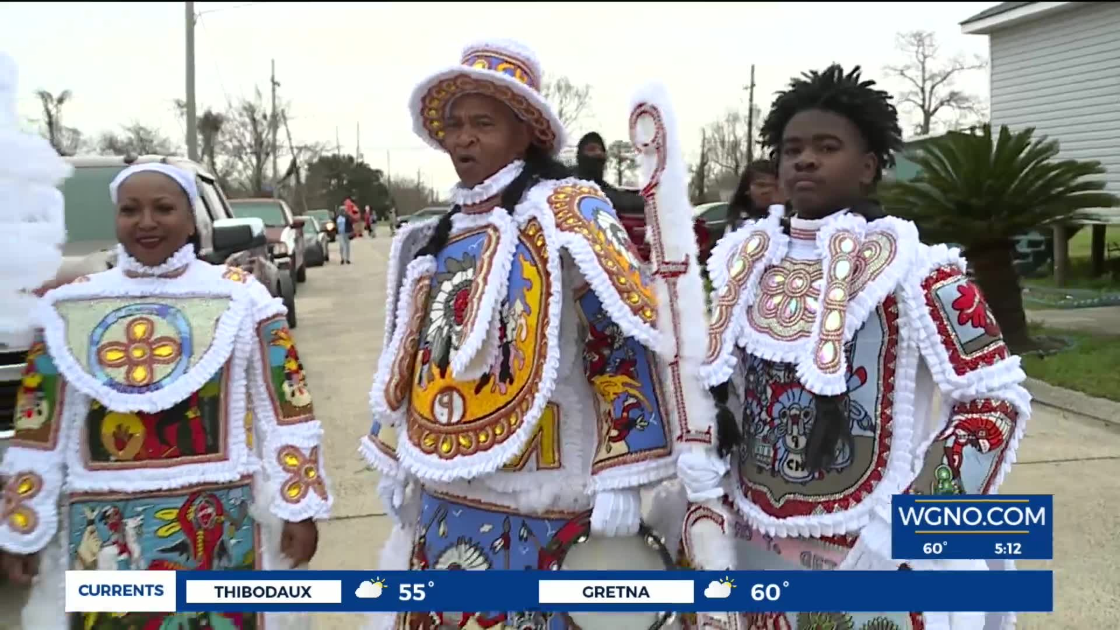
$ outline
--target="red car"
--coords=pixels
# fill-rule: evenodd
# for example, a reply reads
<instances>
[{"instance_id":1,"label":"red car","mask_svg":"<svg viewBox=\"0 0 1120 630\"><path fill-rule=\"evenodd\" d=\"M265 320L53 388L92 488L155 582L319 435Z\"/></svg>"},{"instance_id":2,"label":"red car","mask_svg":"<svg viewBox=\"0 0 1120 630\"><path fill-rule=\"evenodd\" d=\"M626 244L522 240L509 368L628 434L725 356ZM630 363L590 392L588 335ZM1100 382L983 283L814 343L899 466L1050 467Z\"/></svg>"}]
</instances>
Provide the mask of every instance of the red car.
<instances>
[{"instance_id":1,"label":"red car","mask_svg":"<svg viewBox=\"0 0 1120 630\"><path fill-rule=\"evenodd\" d=\"M621 211L618 211L620 221L637 249L639 254L643 261L650 262L650 246L646 239L646 221L644 213ZM715 242L701 217L694 220L694 221L694 232L699 250L699 260L700 264L705 264ZM635 194L640 194L640 189L632 188L620 188L618 189Z\"/></svg>"}]
</instances>

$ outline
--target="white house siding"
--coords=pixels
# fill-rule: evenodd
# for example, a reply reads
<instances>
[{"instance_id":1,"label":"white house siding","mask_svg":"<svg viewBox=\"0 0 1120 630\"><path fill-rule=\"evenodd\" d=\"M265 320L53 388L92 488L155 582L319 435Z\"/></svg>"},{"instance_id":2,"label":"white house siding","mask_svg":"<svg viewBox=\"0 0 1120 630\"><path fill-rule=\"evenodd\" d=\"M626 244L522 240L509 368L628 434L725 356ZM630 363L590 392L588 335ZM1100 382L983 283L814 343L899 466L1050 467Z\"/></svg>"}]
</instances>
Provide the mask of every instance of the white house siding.
<instances>
[{"instance_id":1,"label":"white house siding","mask_svg":"<svg viewBox=\"0 0 1120 630\"><path fill-rule=\"evenodd\" d=\"M994 129L1005 124L1014 130L1028 127L1059 141L1062 157L1083 160L1098 160L1107 170L1108 191L1120 195L1120 3L1089 3L1036 20L990 33L991 61L991 116ZM1112 210L1113 221L1120 222L1120 211Z\"/></svg>"}]
</instances>

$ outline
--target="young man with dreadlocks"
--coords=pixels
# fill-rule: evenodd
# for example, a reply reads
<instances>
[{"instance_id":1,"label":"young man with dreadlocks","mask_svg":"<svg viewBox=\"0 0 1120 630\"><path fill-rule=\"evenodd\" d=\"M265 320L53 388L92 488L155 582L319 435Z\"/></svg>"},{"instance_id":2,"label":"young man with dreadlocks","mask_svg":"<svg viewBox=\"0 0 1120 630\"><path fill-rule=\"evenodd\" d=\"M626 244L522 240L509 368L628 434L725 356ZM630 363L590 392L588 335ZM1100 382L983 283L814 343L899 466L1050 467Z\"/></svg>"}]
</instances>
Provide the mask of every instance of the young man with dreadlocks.
<instances>
[{"instance_id":1,"label":"young man with dreadlocks","mask_svg":"<svg viewBox=\"0 0 1120 630\"><path fill-rule=\"evenodd\" d=\"M691 500L682 541L690 563L699 569L780 570L812 569L913 570L1012 568L980 561L900 561L891 559L891 495L906 493L934 495L994 493L1011 466L1030 411L1018 358L1011 356L981 293L965 274L965 262L956 249L922 244L914 224L884 215L869 197L901 141L897 115L888 95L861 77L858 67L847 74L835 65L793 81L774 103L761 132L777 159L780 184L790 202L724 238L713 251L709 268L715 289L704 378L721 407L721 444L707 453L691 452L680 457L680 476ZM738 628L982 628L984 614L930 613L732 614L718 621Z\"/></svg>"},{"instance_id":2,"label":"young man with dreadlocks","mask_svg":"<svg viewBox=\"0 0 1120 630\"><path fill-rule=\"evenodd\" d=\"M381 557L386 570L460 569L555 569L562 565L570 547L589 536L631 536L640 530L640 488L675 475L673 391L658 378L655 282L646 275L608 199L594 183L573 178L553 157L563 146L564 127L539 91L542 76L534 54L519 43L498 41L467 46L459 64L423 80L411 99L416 131L426 142L449 155L461 182L450 192L454 207L440 219L401 228L392 243L385 343L371 393L373 429L362 441L361 452L381 474L378 492L397 523ZM397 616L398 627L523 625L522 613L491 611L464 613L408 613ZM532 627L565 628L564 616L548 613Z\"/></svg>"}]
</instances>

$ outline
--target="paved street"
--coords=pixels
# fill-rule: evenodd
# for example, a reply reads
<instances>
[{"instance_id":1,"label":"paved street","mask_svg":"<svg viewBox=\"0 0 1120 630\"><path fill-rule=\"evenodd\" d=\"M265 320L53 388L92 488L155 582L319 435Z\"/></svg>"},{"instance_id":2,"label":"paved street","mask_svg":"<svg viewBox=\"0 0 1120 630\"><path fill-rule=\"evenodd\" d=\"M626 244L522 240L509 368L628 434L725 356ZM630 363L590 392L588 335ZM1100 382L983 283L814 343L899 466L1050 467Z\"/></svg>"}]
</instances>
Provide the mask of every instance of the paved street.
<instances>
[{"instance_id":1,"label":"paved street","mask_svg":"<svg viewBox=\"0 0 1120 630\"><path fill-rule=\"evenodd\" d=\"M309 270L309 282L300 286L297 302L299 325L295 334L313 392L317 413L325 425L328 470L336 498L333 520L321 526L320 550L311 567L317 569L373 569L390 525L374 493L376 479L356 453L357 439L368 430L368 392L382 337L385 298L384 277L389 240L384 231L379 239L362 238L353 242L353 266L339 266L336 258L326 267ZM1033 630L1113 627L1120 616L1120 573L1113 563L1120 551L1120 429L1041 406L1036 409L1019 460L1002 490L1006 493L1051 493L1056 495L1055 559L1056 613L1052 615L1021 616L1019 627ZM316 618L317 630L348 630L360 627L360 616L324 615ZM9 587L0 596L0 629L21 604ZM1045 568L1047 562L1022 562L1022 568Z\"/></svg>"}]
</instances>

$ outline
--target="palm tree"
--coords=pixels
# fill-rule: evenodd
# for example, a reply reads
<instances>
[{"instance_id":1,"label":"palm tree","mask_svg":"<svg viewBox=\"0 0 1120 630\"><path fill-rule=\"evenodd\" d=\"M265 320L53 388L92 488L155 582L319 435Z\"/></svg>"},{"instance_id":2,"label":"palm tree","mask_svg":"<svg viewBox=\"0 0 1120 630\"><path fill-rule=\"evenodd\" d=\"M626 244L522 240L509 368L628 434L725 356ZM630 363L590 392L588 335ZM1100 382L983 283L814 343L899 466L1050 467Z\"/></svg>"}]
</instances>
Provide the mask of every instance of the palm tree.
<instances>
[{"instance_id":1,"label":"palm tree","mask_svg":"<svg viewBox=\"0 0 1120 630\"><path fill-rule=\"evenodd\" d=\"M1095 177L1106 173L1098 161L1058 160L1059 143L1044 136L1035 139L1033 127L1014 133L1003 125L996 140L989 125L983 126L978 134L951 133L928 142L917 155L911 157L922 170L913 181L892 183L883 192L882 199L892 213L914 220L926 242L959 242L973 268L975 280L987 298L1011 351L1020 352L1036 348L1028 333L1018 275L1013 265L1013 238L1043 225L1063 222L1079 211L1119 206L1120 199L1103 191L1106 183Z\"/></svg>"}]
</instances>

